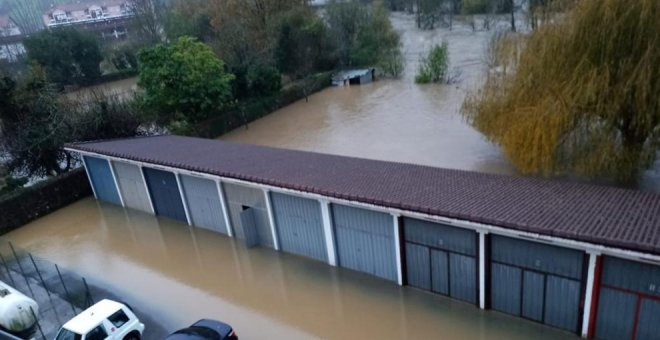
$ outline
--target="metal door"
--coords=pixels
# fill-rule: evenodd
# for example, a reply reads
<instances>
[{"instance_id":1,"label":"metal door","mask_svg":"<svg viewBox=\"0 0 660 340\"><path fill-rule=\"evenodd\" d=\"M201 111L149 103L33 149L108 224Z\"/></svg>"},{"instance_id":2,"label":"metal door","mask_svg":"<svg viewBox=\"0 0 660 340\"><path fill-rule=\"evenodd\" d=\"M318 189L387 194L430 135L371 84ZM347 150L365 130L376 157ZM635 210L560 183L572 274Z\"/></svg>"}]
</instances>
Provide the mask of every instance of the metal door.
<instances>
[{"instance_id":1,"label":"metal door","mask_svg":"<svg viewBox=\"0 0 660 340\"><path fill-rule=\"evenodd\" d=\"M545 324L576 332L579 324L583 267L585 253L576 250L523 240L494 235L491 238L491 302L493 309L541 322Z\"/></svg>"},{"instance_id":2,"label":"metal door","mask_svg":"<svg viewBox=\"0 0 660 340\"><path fill-rule=\"evenodd\" d=\"M223 208L220 199L216 182L212 180L185 175L180 175L181 185L185 195L191 220L193 225L224 234L228 234L227 228L223 213Z\"/></svg>"},{"instance_id":3,"label":"metal door","mask_svg":"<svg viewBox=\"0 0 660 340\"><path fill-rule=\"evenodd\" d=\"M431 290L431 279L430 270L431 266L430 257L430 251L428 247L423 246L411 243L405 243L406 258L407 278L408 285L427 290Z\"/></svg>"},{"instance_id":4,"label":"metal door","mask_svg":"<svg viewBox=\"0 0 660 340\"><path fill-rule=\"evenodd\" d=\"M580 281L559 277L551 275L547 275L546 284L545 311L544 320L545 324L568 330L577 331L580 313L579 307L580 303L580 292L581 286Z\"/></svg>"},{"instance_id":5,"label":"metal door","mask_svg":"<svg viewBox=\"0 0 660 340\"><path fill-rule=\"evenodd\" d=\"M543 321L543 303L545 287L545 276L534 272L525 271L523 277L523 282L522 287L523 291L522 304L522 315L523 317L537 321Z\"/></svg>"},{"instance_id":6,"label":"metal door","mask_svg":"<svg viewBox=\"0 0 660 340\"><path fill-rule=\"evenodd\" d=\"M604 256L602 261L602 275L598 303L595 333L595 337L601 339L660 339L660 266Z\"/></svg>"},{"instance_id":7,"label":"metal door","mask_svg":"<svg viewBox=\"0 0 660 340\"><path fill-rule=\"evenodd\" d=\"M397 281L396 246L393 236L394 232L393 217L388 214L366 210L364 209L333 204L332 213L335 229L338 257L340 266L367 273L393 281Z\"/></svg>"},{"instance_id":8,"label":"metal door","mask_svg":"<svg viewBox=\"0 0 660 340\"><path fill-rule=\"evenodd\" d=\"M240 213L241 224L243 229L245 242L248 247L254 247L260 244L259 236L254 216L254 209L250 208L247 208Z\"/></svg>"},{"instance_id":9,"label":"metal door","mask_svg":"<svg viewBox=\"0 0 660 340\"><path fill-rule=\"evenodd\" d=\"M157 215L167 217L181 221L187 222L184 208L175 175L169 172L148 168L143 168L145 177L151 198Z\"/></svg>"},{"instance_id":10,"label":"metal door","mask_svg":"<svg viewBox=\"0 0 660 340\"><path fill-rule=\"evenodd\" d=\"M403 219L406 257L406 277L410 285L473 303L476 303L477 291L476 280L477 276L476 257L476 236L475 232L441 224L407 217Z\"/></svg>"},{"instance_id":11,"label":"metal door","mask_svg":"<svg viewBox=\"0 0 660 340\"><path fill-rule=\"evenodd\" d=\"M121 201L112 175L109 160L88 156L83 156L83 161L84 161L93 187L98 199L107 202L118 205L121 205Z\"/></svg>"},{"instance_id":12,"label":"metal door","mask_svg":"<svg viewBox=\"0 0 660 340\"><path fill-rule=\"evenodd\" d=\"M602 288L599 293L598 314L598 320L596 326L595 335L597 339L605 339L609 340L622 339L632 339L636 311L637 297L633 294L606 288Z\"/></svg>"},{"instance_id":13,"label":"metal door","mask_svg":"<svg viewBox=\"0 0 660 340\"><path fill-rule=\"evenodd\" d=\"M521 303L522 275L521 269L497 263L493 263L491 267L491 305L492 309L518 316L522 313L520 309Z\"/></svg>"},{"instance_id":14,"label":"metal door","mask_svg":"<svg viewBox=\"0 0 660 340\"><path fill-rule=\"evenodd\" d=\"M432 287L432 291L442 294L447 295L449 294L449 279L448 272L449 264L448 255L446 252L437 250L431 250L431 269Z\"/></svg>"},{"instance_id":15,"label":"metal door","mask_svg":"<svg viewBox=\"0 0 660 340\"><path fill-rule=\"evenodd\" d=\"M476 265L476 259L472 257L453 253L449 253L450 265L449 275L450 289L450 296L462 300L473 303L476 303L477 295L477 289L476 284L477 280Z\"/></svg>"},{"instance_id":16,"label":"metal door","mask_svg":"<svg viewBox=\"0 0 660 340\"><path fill-rule=\"evenodd\" d=\"M637 335L637 340L645 340L658 339L660 336L660 300L642 299L640 305L640 314L638 322Z\"/></svg>"},{"instance_id":17,"label":"metal door","mask_svg":"<svg viewBox=\"0 0 660 340\"><path fill-rule=\"evenodd\" d=\"M116 161L112 161L113 165L123 199L126 207L146 212L151 213L151 207L145 184L139 167L135 165Z\"/></svg>"},{"instance_id":18,"label":"metal door","mask_svg":"<svg viewBox=\"0 0 660 340\"><path fill-rule=\"evenodd\" d=\"M284 251L304 256L323 261L327 261L327 253L320 205L318 201L279 193L271 193L271 201L280 248Z\"/></svg>"}]
</instances>

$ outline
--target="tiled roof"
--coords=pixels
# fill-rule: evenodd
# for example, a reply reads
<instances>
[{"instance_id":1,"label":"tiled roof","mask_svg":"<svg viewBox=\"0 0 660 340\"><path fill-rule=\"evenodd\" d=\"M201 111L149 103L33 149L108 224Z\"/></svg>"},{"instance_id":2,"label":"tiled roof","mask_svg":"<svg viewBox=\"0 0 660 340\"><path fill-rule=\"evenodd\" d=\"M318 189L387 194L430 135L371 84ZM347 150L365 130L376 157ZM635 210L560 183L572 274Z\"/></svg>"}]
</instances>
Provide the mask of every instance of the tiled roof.
<instances>
[{"instance_id":1,"label":"tiled roof","mask_svg":"<svg viewBox=\"0 0 660 340\"><path fill-rule=\"evenodd\" d=\"M173 136L157 136L85 143L68 145L72 149L212 174L259 183L383 206L488 224L507 228L657 254L660 254L660 195L648 192L578 183L514 176L497 175L323 154L232 143L215 140Z\"/></svg>"}]
</instances>

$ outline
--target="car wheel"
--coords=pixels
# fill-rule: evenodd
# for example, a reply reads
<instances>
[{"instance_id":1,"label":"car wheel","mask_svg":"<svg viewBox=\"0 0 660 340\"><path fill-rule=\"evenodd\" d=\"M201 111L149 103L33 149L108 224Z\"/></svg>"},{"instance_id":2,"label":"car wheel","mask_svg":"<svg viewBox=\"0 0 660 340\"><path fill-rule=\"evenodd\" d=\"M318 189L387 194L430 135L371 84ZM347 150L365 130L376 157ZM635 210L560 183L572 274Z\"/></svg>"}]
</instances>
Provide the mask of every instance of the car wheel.
<instances>
[{"instance_id":1,"label":"car wheel","mask_svg":"<svg viewBox=\"0 0 660 340\"><path fill-rule=\"evenodd\" d=\"M122 339L125 340L140 340L140 334L137 332L131 332Z\"/></svg>"}]
</instances>

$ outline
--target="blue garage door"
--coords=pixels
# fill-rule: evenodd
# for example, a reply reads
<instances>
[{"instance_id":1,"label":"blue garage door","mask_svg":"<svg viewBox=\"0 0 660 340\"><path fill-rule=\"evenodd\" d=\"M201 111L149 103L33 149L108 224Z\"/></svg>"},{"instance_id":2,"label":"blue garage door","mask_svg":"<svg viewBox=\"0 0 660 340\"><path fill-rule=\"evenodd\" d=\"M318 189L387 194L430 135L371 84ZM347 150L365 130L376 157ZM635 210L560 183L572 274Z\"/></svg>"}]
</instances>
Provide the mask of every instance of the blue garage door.
<instances>
[{"instance_id":1,"label":"blue garage door","mask_svg":"<svg viewBox=\"0 0 660 340\"><path fill-rule=\"evenodd\" d=\"M110 167L110 164L107 160L99 158L87 156L83 156L83 159L87 168L88 173L98 199L100 200L118 205L122 205L120 199L112 174Z\"/></svg>"},{"instance_id":2,"label":"blue garage door","mask_svg":"<svg viewBox=\"0 0 660 340\"><path fill-rule=\"evenodd\" d=\"M584 252L554 246L493 235L491 250L491 305L493 309L571 331L576 332L580 324Z\"/></svg>"},{"instance_id":3,"label":"blue garage door","mask_svg":"<svg viewBox=\"0 0 660 340\"><path fill-rule=\"evenodd\" d=\"M167 217L181 221L187 222L184 208L182 202L175 175L169 172L148 168L143 168L145 177L151 198L157 215Z\"/></svg>"},{"instance_id":4,"label":"blue garage door","mask_svg":"<svg viewBox=\"0 0 660 340\"><path fill-rule=\"evenodd\" d=\"M436 223L409 218L404 218L404 234L406 258L407 283L412 286L453 297L462 300L473 303L477 303L476 233L472 231L457 228Z\"/></svg>"},{"instance_id":5,"label":"blue garage door","mask_svg":"<svg viewBox=\"0 0 660 340\"><path fill-rule=\"evenodd\" d=\"M394 229L393 218L389 214L351 207L332 204L332 214L335 230L337 252L340 266L367 273L393 281L397 281L396 246L394 240Z\"/></svg>"},{"instance_id":6,"label":"blue garage door","mask_svg":"<svg viewBox=\"0 0 660 340\"><path fill-rule=\"evenodd\" d=\"M280 247L284 251L324 261L328 260L320 205L318 201L279 193L271 193L271 200Z\"/></svg>"},{"instance_id":7,"label":"blue garage door","mask_svg":"<svg viewBox=\"0 0 660 340\"><path fill-rule=\"evenodd\" d=\"M660 267L652 265L610 257L604 257L603 260L601 284L598 303L595 336L599 339L626 339L641 340L660 339Z\"/></svg>"}]
</instances>

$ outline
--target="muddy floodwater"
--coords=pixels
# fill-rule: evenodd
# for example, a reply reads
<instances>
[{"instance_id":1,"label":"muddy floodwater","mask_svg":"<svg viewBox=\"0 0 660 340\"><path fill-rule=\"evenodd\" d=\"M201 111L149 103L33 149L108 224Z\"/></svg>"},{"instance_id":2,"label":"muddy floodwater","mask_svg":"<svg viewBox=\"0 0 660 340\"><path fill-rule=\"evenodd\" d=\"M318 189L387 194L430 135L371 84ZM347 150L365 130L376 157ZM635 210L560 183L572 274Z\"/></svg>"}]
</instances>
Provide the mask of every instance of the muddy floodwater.
<instances>
[{"instance_id":1,"label":"muddy floodwater","mask_svg":"<svg viewBox=\"0 0 660 340\"><path fill-rule=\"evenodd\" d=\"M406 66L402 80L380 80L368 85L329 88L311 96L308 103L302 100L249 124L247 129L240 128L220 138L224 140L384 160L397 161L449 168L507 174L516 172L502 154L498 147L490 143L462 119L459 110L467 92L481 84L485 70L484 51L493 32L473 32L471 26L457 22L453 30L439 29L432 31L421 31L416 28L413 16L393 12L391 19L394 26L401 34ZM433 45L444 41L449 42L450 71L459 81L451 85L418 85L413 82L420 57L428 52Z\"/></svg>"},{"instance_id":2,"label":"muddy floodwater","mask_svg":"<svg viewBox=\"0 0 660 340\"><path fill-rule=\"evenodd\" d=\"M361 339L552 339L575 338L572 334L491 311L481 311L475 306L411 288L402 288L393 283L344 269L335 268L320 262L263 248L248 249L237 240L170 220L97 202L92 198L87 198L16 230L6 236L17 245L84 275L94 283L114 292L164 324L168 332L204 317L227 321L235 327L241 339L306 339L310 338Z\"/></svg>"}]
</instances>

